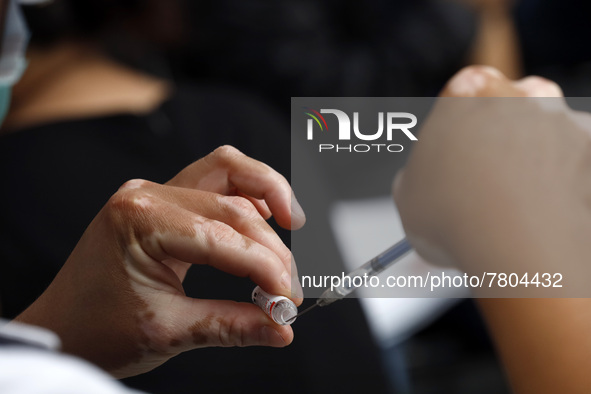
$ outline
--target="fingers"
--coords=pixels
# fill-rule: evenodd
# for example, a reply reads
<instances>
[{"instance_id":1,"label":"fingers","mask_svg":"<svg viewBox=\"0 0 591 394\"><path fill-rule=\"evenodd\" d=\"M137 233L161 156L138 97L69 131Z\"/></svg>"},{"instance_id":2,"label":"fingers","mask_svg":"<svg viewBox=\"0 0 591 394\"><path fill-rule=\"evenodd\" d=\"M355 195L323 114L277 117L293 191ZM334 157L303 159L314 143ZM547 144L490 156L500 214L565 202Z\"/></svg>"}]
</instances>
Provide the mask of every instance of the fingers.
<instances>
[{"instance_id":1,"label":"fingers","mask_svg":"<svg viewBox=\"0 0 591 394\"><path fill-rule=\"evenodd\" d=\"M259 201L259 208L255 207L251 199L237 196L225 196L214 193L176 187L166 186L151 183L145 187L146 192L163 200L206 218L227 224L236 231L272 250L282 261L286 269L290 270L291 260L291 253L277 234L265 220L260 211L265 211L266 204Z\"/></svg>"},{"instance_id":2,"label":"fingers","mask_svg":"<svg viewBox=\"0 0 591 394\"><path fill-rule=\"evenodd\" d=\"M517 92L508 86L506 77L501 72L494 68L486 66L470 66L461 70L453 76L443 89L440 95L442 97L477 97L502 96L514 96Z\"/></svg>"},{"instance_id":3,"label":"fingers","mask_svg":"<svg viewBox=\"0 0 591 394\"><path fill-rule=\"evenodd\" d=\"M174 338L169 339L169 343L175 345L179 351L211 346L231 347L258 346L284 347L291 343L294 335L291 327L277 325L259 308L254 304L217 300L198 300L187 298L182 298L173 302L174 307L168 312L175 320L179 329L174 334Z\"/></svg>"},{"instance_id":4,"label":"fingers","mask_svg":"<svg viewBox=\"0 0 591 394\"><path fill-rule=\"evenodd\" d=\"M301 299L297 299L292 293L290 273L281 259L274 251L239 232L226 223L210 219L180 209L178 215L193 224L195 232L192 236L180 237L171 233L157 234L157 248L150 248L154 244L147 244L146 249L151 256L159 261L171 257L195 264L207 264L215 268L239 277L248 277L267 291L273 294L283 295L301 303Z\"/></svg>"},{"instance_id":5,"label":"fingers","mask_svg":"<svg viewBox=\"0 0 591 394\"><path fill-rule=\"evenodd\" d=\"M269 219L272 215L272 214L268 206L264 200L257 199L240 192L241 191L237 191L237 195L238 195L248 200L255 206L257 210L260 214L265 220Z\"/></svg>"},{"instance_id":6,"label":"fingers","mask_svg":"<svg viewBox=\"0 0 591 394\"><path fill-rule=\"evenodd\" d=\"M564 95L559 85L552 81L538 76L529 76L520 80L513 82L513 86L523 92L528 97L563 97Z\"/></svg>"},{"instance_id":7,"label":"fingers","mask_svg":"<svg viewBox=\"0 0 591 394\"><path fill-rule=\"evenodd\" d=\"M279 225L289 229L297 229L302 227L305 222L305 216L297 201L293 196L290 185L284 177L265 164L247 156L231 146L222 146L210 154L187 167L166 184L179 187L204 190L226 195L233 194L246 195L254 199L263 200ZM262 204L254 203L257 208L265 209Z\"/></svg>"},{"instance_id":8,"label":"fingers","mask_svg":"<svg viewBox=\"0 0 591 394\"><path fill-rule=\"evenodd\" d=\"M441 97L563 97L563 94L559 86L555 83L542 77L534 76L527 77L517 81L512 81L506 78L501 72L494 68L486 66L469 66L459 71L448 83L441 92Z\"/></svg>"},{"instance_id":9,"label":"fingers","mask_svg":"<svg viewBox=\"0 0 591 394\"><path fill-rule=\"evenodd\" d=\"M109 211L116 226L125 225L133 229L125 240L134 260L145 263L138 266L145 271L154 261L163 262L175 272L179 261L195 264L207 264L230 274L250 278L268 292L289 297L297 303L301 303L301 289L296 285L292 289L291 272L292 257L289 250L248 200L241 197L228 197L205 192L159 185L144 181L131 181L111 199ZM153 277L158 274L162 283L162 273L153 269L148 276ZM170 261L178 262L171 268Z\"/></svg>"}]
</instances>

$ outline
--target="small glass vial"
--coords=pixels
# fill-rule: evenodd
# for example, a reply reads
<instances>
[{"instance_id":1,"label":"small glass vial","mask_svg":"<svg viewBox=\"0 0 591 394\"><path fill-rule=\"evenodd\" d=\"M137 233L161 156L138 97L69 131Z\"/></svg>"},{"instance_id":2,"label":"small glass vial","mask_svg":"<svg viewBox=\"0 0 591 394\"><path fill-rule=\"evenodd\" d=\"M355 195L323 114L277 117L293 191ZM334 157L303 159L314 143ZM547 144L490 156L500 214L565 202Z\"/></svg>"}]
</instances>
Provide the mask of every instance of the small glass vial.
<instances>
[{"instance_id":1,"label":"small glass vial","mask_svg":"<svg viewBox=\"0 0 591 394\"><path fill-rule=\"evenodd\" d=\"M291 325L296 319L290 320L297 315L298 311L296 306L289 298L282 296L272 295L266 292L258 286L252 291L252 301L257 305L275 322L280 325Z\"/></svg>"}]
</instances>

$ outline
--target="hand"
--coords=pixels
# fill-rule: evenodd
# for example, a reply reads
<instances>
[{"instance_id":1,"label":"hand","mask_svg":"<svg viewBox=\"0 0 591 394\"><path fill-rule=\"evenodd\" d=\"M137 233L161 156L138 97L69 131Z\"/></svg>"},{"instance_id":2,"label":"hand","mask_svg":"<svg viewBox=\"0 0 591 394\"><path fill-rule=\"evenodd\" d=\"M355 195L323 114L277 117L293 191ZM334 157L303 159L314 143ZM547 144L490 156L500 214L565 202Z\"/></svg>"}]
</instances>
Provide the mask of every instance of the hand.
<instances>
[{"instance_id":1,"label":"hand","mask_svg":"<svg viewBox=\"0 0 591 394\"><path fill-rule=\"evenodd\" d=\"M117 377L126 377L150 370L182 351L209 346L242 346L259 345L281 347L290 344L294 334L289 326L278 326L253 304L187 298L183 290L182 282L191 264L207 264L234 275L247 276L268 292L287 296L300 305L302 294L297 279L292 283L292 254L265 220L272 215L281 227L296 229L304 224L305 218L286 179L266 165L244 155L234 148L225 146L187 167L165 185L139 180L128 181L113 196L92 222L54 281L35 303L19 316L16 320L46 327L60 335L64 351L78 355L97 364Z\"/></svg>"},{"instance_id":2,"label":"hand","mask_svg":"<svg viewBox=\"0 0 591 394\"><path fill-rule=\"evenodd\" d=\"M513 83L496 70L482 67L469 67L455 76L441 94L450 97L466 96L472 99L441 99L419 137L419 142L412 153L405 171L395 182L395 197L407 235L416 250L428 260L444 263L456 263L466 270L488 267L494 272L514 272L520 268L533 272L544 272L545 267L551 267L552 272L569 272L575 283L588 290L591 222L591 116L568 109L562 99L488 99L475 97L558 97L563 95L555 84L538 77L530 77ZM509 299L478 299L480 306L497 346L515 393L588 393L591 386L590 369L591 340L588 334L591 329L591 298L527 298Z\"/></svg>"},{"instance_id":3,"label":"hand","mask_svg":"<svg viewBox=\"0 0 591 394\"><path fill-rule=\"evenodd\" d=\"M464 70L451 80L442 93L444 97L474 97L470 99L441 98L421 133L402 176L397 179L394 194L408 238L419 253L427 260L446 265L454 264L465 270L482 272L482 268L496 268L495 272L513 272L530 264L541 269L547 264L555 269L556 262L570 262L574 270L591 255L589 244L581 239L591 232L591 115L569 110L562 98L532 99L523 96L561 96L560 88L549 81L534 76L514 83L495 70L484 67L472 67ZM483 98L487 96L513 97L518 95L524 98Z\"/></svg>"}]
</instances>

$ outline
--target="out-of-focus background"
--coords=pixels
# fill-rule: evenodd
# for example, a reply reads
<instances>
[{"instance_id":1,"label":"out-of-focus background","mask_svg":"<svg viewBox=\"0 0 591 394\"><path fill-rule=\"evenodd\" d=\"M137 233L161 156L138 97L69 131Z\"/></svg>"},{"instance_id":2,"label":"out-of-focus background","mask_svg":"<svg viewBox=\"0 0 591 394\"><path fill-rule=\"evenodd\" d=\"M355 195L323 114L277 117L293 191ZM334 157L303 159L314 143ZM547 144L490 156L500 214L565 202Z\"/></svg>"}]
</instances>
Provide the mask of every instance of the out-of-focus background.
<instances>
[{"instance_id":1,"label":"out-of-focus background","mask_svg":"<svg viewBox=\"0 0 591 394\"><path fill-rule=\"evenodd\" d=\"M289 178L289 112L291 96L436 96L447 80L463 66L476 63L495 66L512 78L534 73L557 81L568 97L591 95L591 47L586 43L591 31L591 3L583 0L239 0L56 0L47 5L25 8L32 33L28 72L16 88L9 116L0 134L0 172L6 192L0 196L0 296L2 317L13 318L38 296L55 275L87 225L107 199L127 179L140 177L163 183L187 164L227 142L274 167ZM155 393L230 392L371 393L509 393L507 383L475 306L469 301L460 302L428 325L418 324L411 338L387 346L372 336L359 300L348 300L295 323L296 341L288 349L203 349L181 355L151 373L124 380L127 385ZM247 301L253 284L201 267L192 270L185 283L189 295ZM278 230L288 245L289 233Z\"/></svg>"}]
</instances>

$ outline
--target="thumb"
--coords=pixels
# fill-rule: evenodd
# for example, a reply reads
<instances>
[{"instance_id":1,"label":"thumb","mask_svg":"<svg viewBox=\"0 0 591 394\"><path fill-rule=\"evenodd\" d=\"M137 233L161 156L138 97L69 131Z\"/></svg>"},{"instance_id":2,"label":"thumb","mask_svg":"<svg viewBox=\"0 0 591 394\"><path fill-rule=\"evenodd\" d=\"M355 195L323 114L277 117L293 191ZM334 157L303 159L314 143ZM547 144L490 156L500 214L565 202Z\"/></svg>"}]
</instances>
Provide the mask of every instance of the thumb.
<instances>
[{"instance_id":1,"label":"thumb","mask_svg":"<svg viewBox=\"0 0 591 394\"><path fill-rule=\"evenodd\" d=\"M175 322L175 326L180 328L177 338L171 339L171 344L174 343L183 350L213 346L229 347L260 346L283 347L289 345L293 339L293 330L288 326L280 326L273 322L260 308L253 304L222 300L205 300L183 297L181 302L176 303L176 308L170 312L176 315L170 317L170 321Z\"/></svg>"}]
</instances>

